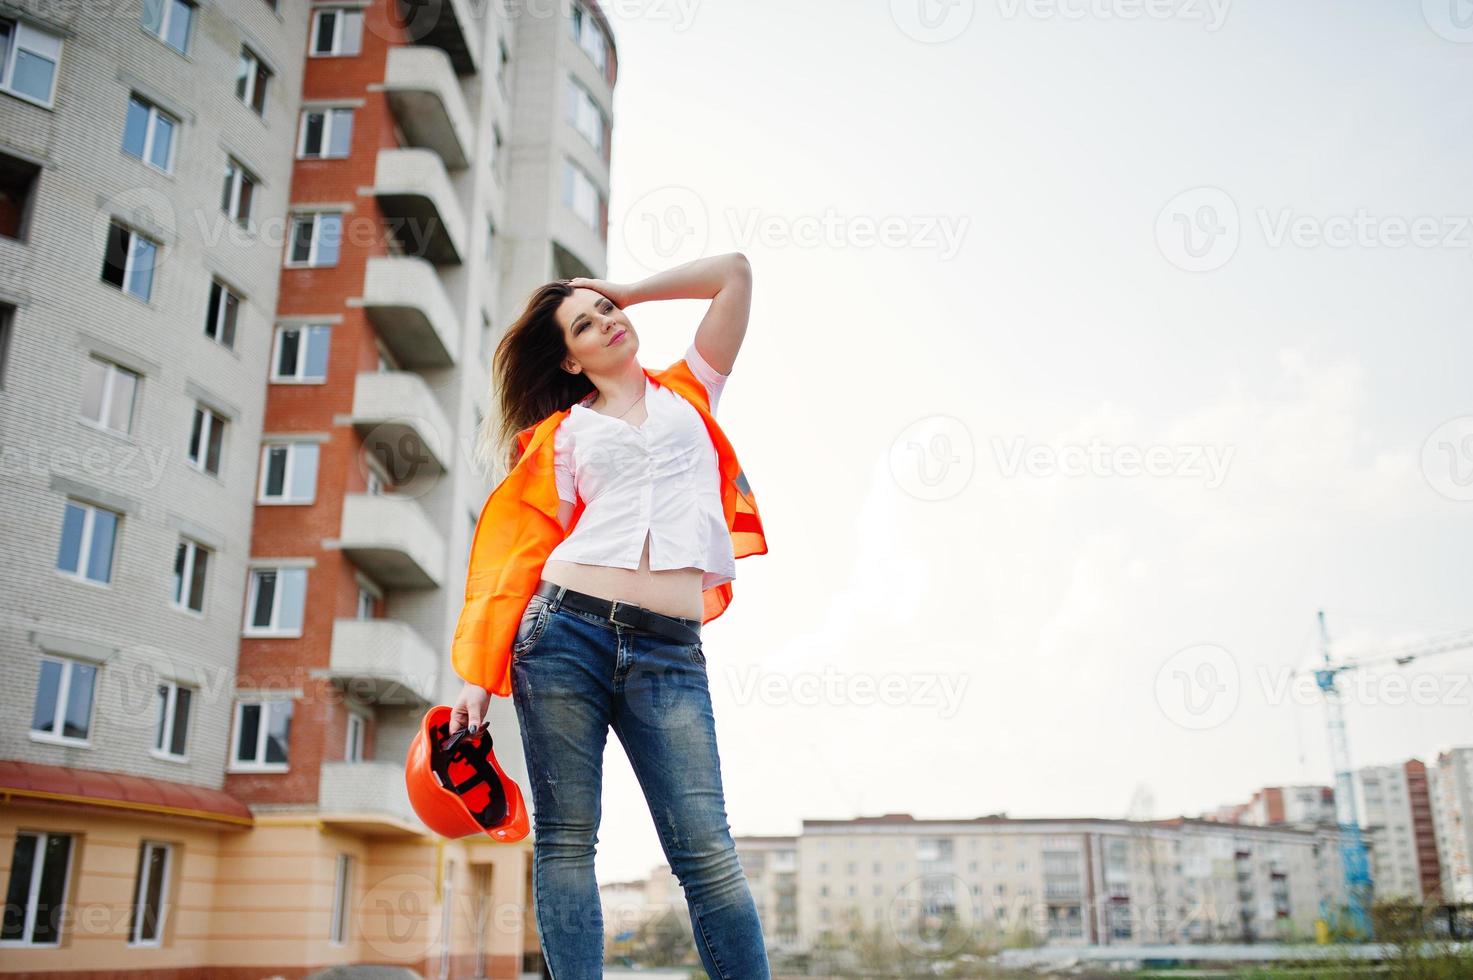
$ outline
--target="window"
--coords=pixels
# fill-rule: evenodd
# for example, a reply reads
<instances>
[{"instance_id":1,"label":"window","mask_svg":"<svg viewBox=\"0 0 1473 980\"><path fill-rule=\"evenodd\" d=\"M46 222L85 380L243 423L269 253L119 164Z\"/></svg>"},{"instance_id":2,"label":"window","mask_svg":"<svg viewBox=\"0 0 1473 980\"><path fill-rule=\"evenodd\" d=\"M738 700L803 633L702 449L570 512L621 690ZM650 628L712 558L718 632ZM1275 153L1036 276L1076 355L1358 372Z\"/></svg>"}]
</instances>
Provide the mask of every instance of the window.
<instances>
[{"instance_id":1,"label":"window","mask_svg":"<svg viewBox=\"0 0 1473 980\"><path fill-rule=\"evenodd\" d=\"M499 38L498 43L499 55L496 76L498 85L504 95L506 92L506 74L509 62L509 51L504 39Z\"/></svg>"},{"instance_id":2,"label":"window","mask_svg":"<svg viewBox=\"0 0 1473 980\"><path fill-rule=\"evenodd\" d=\"M190 539L181 539L176 548L172 597L173 604L178 608L199 612L203 612L208 564L211 553L209 549Z\"/></svg>"},{"instance_id":3,"label":"window","mask_svg":"<svg viewBox=\"0 0 1473 980\"><path fill-rule=\"evenodd\" d=\"M53 740L86 743L90 735L98 667L91 664L57 658L43 657L40 662L40 672L33 709L31 733Z\"/></svg>"},{"instance_id":4,"label":"window","mask_svg":"<svg viewBox=\"0 0 1473 980\"><path fill-rule=\"evenodd\" d=\"M573 3L571 25L573 38L590 57L601 73L606 72L608 51L605 37L587 8L582 3Z\"/></svg>"},{"instance_id":5,"label":"window","mask_svg":"<svg viewBox=\"0 0 1473 980\"><path fill-rule=\"evenodd\" d=\"M258 180L235 159L227 157L225 169L221 205L222 210L233 220L242 227L249 227L254 193Z\"/></svg>"},{"instance_id":6,"label":"window","mask_svg":"<svg viewBox=\"0 0 1473 980\"><path fill-rule=\"evenodd\" d=\"M46 106L51 104L62 43L60 38L35 26L9 19L0 19L0 90Z\"/></svg>"},{"instance_id":7,"label":"window","mask_svg":"<svg viewBox=\"0 0 1473 980\"><path fill-rule=\"evenodd\" d=\"M167 907L167 887L172 847L167 844L148 841L141 841L129 938L129 944L139 946L160 946Z\"/></svg>"},{"instance_id":8,"label":"window","mask_svg":"<svg viewBox=\"0 0 1473 980\"><path fill-rule=\"evenodd\" d=\"M228 349L233 349L241 299L233 290L218 279L212 279L204 328L204 335Z\"/></svg>"},{"instance_id":9,"label":"window","mask_svg":"<svg viewBox=\"0 0 1473 980\"><path fill-rule=\"evenodd\" d=\"M191 23L194 12L193 6L183 0L143 0L141 22L142 27L181 53L187 52Z\"/></svg>"},{"instance_id":10,"label":"window","mask_svg":"<svg viewBox=\"0 0 1473 980\"><path fill-rule=\"evenodd\" d=\"M139 377L136 373L94 355L88 359L84 372L83 387L82 418L103 428L125 434L130 431Z\"/></svg>"},{"instance_id":11,"label":"window","mask_svg":"<svg viewBox=\"0 0 1473 980\"><path fill-rule=\"evenodd\" d=\"M303 568L258 567L252 570L248 591L246 633L250 635L270 635L299 636L301 632L307 571Z\"/></svg>"},{"instance_id":12,"label":"window","mask_svg":"<svg viewBox=\"0 0 1473 980\"><path fill-rule=\"evenodd\" d=\"M170 681L157 685L158 711L154 751L158 754L177 759L186 758L193 690Z\"/></svg>"},{"instance_id":13,"label":"window","mask_svg":"<svg viewBox=\"0 0 1473 980\"><path fill-rule=\"evenodd\" d=\"M341 234L342 214L337 212L318 212L299 216L293 217L287 259L287 267L323 267L336 265Z\"/></svg>"},{"instance_id":14,"label":"window","mask_svg":"<svg viewBox=\"0 0 1473 980\"><path fill-rule=\"evenodd\" d=\"M130 97L127 110L122 147L123 151L165 172L172 171L172 152L178 120L134 93Z\"/></svg>"},{"instance_id":15,"label":"window","mask_svg":"<svg viewBox=\"0 0 1473 980\"><path fill-rule=\"evenodd\" d=\"M150 298L158 246L156 242L113 221L110 225L105 257L101 276L102 280L144 301Z\"/></svg>"},{"instance_id":16,"label":"window","mask_svg":"<svg viewBox=\"0 0 1473 980\"><path fill-rule=\"evenodd\" d=\"M360 620L369 620L374 618L374 609L375 595L369 590L360 584L357 595L356 618Z\"/></svg>"},{"instance_id":17,"label":"window","mask_svg":"<svg viewBox=\"0 0 1473 980\"><path fill-rule=\"evenodd\" d=\"M347 714L347 727L344 759L348 762L361 762L363 758L365 719L360 715L350 710Z\"/></svg>"},{"instance_id":18,"label":"window","mask_svg":"<svg viewBox=\"0 0 1473 980\"><path fill-rule=\"evenodd\" d=\"M351 142L353 119L353 110L349 108L332 108L303 111L298 146L298 158L342 158L348 156Z\"/></svg>"},{"instance_id":19,"label":"window","mask_svg":"<svg viewBox=\"0 0 1473 980\"><path fill-rule=\"evenodd\" d=\"M330 325L305 325L278 328L276 335L276 350L273 356L272 381L318 381L325 380L330 333Z\"/></svg>"},{"instance_id":20,"label":"window","mask_svg":"<svg viewBox=\"0 0 1473 980\"><path fill-rule=\"evenodd\" d=\"M330 942L335 945L341 945L346 941L347 935L352 859L349 854L341 853L337 855L334 891L330 930Z\"/></svg>"},{"instance_id":21,"label":"window","mask_svg":"<svg viewBox=\"0 0 1473 980\"><path fill-rule=\"evenodd\" d=\"M109 582L120 515L112 511L69 499L66 504L56 565L58 570L75 578L104 584Z\"/></svg>"},{"instance_id":22,"label":"window","mask_svg":"<svg viewBox=\"0 0 1473 980\"><path fill-rule=\"evenodd\" d=\"M601 156L603 152L606 121L602 111L588 91L570 75L568 81L567 116L569 121L588 141Z\"/></svg>"},{"instance_id":23,"label":"window","mask_svg":"<svg viewBox=\"0 0 1473 980\"><path fill-rule=\"evenodd\" d=\"M260 502L299 503L311 503L315 498L315 483L318 464L319 447L316 443L298 442L282 444L268 444L263 448L261 485L258 498Z\"/></svg>"},{"instance_id":24,"label":"window","mask_svg":"<svg viewBox=\"0 0 1473 980\"><path fill-rule=\"evenodd\" d=\"M71 835L23 831L16 834L10 870L0 943L34 946L58 946L60 942L60 925L66 906L72 847Z\"/></svg>"},{"instance_id":25,"label":"window","mask_svg":"<svg viewBox=\"0 0 1473 980\"><path fill-rule=\"evenodd\" d=\"M9 348L13 327L13 321L14 307L0 305L0 391L4 390L4 379Z\"/></svg>"},{"instance_id":26,"label":"window","mask_svg":"<svg viewBox=\"0 0 1473 980\"><path fill-rule=\"evenodd\" d=\"M265 103L269 81L272 74L257 55L248 47L243 46L241 50L236 81L236 94L239 99L254 110L258 116L264 116Z\"/></svg>"},{"instance_id":27,"label":"window","mask_svg":"<svg viewBox=\"0 0 1473 980\"><path fill-rule=\"evenodd\" d=\"M579 167L565 159L564 164L564 174L563 203L574 211L577 217L592 229L598 232L600 225L601 197L591 178Z\"/></svg>"},{"instance_id":28,"label":"window","mask_svg":"<svg viewBox=\"0 0 1473 980\"><path fill-rule=\"evenodd\" d=\"M293 702L286 700L241 702L237 704L235 724L236 732L233 756L233 768L283 771L287 768L290 725L293 711Z\"/></svg>"},{"instance_id":29,"label":"window","mask_svg":"<svg viewBox=\"0 0 1473 980\"><path fill-rule=\"evenodd\" d=\"M351 8L323 8L315 11L312 32L311 57L356 55L360 53L363 24L363 10Z\"/></svg>"},{"instance_id":30,"label":"window","mask_svg":"<svg viewBox=\"0 0 1473 980\"><path fill-rule=\"evenodd\" d=\"M34 198L34 191L41 167L31 162L0 153L0 237L23 241L27 238L28 226Z\"/></svg>"},{"instance_id":31,"label":"window","mask_svg":"<svg viewBox=\"0 0 1473 980\"><path fill-rule=\"evenodd\" d=\"M493 222L488 218L486 224L485 257L488 262L492 263L496 263L496 229Z\"/></svg>"},{"instance_id":32,"label":"window","mask_svg":"<svg viewBox=\"0 0 1473 980\"><path fill-rule=\"evenodd\" d=\"M500 182L502 180L501 163L503 142L499 127L493 124L492 129L492 137L490 147L490 158L488 163L492 176Z\"/></svg>"},{"instance_id":33,"label":"window","mask_svg":"<svg viewBox=\"0 0 1473 980\"><path fill-rule=\"evenodd\" d=\"M196 403L187 454L188 461L195 469L218 476L225 420L206 406Z\"/></svg>"}]
</instances>

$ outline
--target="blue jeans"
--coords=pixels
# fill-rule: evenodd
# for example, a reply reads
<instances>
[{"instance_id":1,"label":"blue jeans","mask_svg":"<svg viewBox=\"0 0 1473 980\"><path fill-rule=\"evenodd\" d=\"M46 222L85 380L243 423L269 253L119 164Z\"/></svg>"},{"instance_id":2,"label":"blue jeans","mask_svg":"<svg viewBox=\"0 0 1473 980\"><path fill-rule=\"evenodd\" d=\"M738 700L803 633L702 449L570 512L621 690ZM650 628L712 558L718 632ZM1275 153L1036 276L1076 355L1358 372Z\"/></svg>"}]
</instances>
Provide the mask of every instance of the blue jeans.
<instances>
[{"instance_id":1,"label":"blue jeans","mask_svg":"<svg viewBox=\"0 0 1473 980\"><path fill-rule=\"evenodd\" d=\"M594 857L601 812L602 763L608 729L612 726L641 785L668 862L684 891L698 955L712 980L768 980L770 973L760 922L727 822L704 654L700 643L686 645L617 624L534 595L526 609L513 644L512 687L528 770L533 806L533 892L542 952L553 980L597 980L603 976L604 932Z\"/></svg>"}]
</instances>

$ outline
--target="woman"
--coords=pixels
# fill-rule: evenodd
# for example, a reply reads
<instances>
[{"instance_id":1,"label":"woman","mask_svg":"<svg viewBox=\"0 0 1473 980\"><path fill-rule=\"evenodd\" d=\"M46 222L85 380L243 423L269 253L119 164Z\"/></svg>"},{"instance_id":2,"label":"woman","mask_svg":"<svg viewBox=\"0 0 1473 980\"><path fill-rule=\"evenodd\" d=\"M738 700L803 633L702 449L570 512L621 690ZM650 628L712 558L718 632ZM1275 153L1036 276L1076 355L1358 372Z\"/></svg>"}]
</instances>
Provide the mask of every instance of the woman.
<instances>
[{"instance_id":1,"label":"woman","mask_svg":"<svg viewBox=\"0 0 1473 980\"><path fill-rule=\"evenodd\" d=\"M714 420L716 405L746 332L753 279L745 256L735 253L689 262L629 286L582 277L541 286L497 347L495 366L502 421L494 442L517 443L507 454L513 469L491 495L473 541L466 599L451 658L466 684L454 708L451 730L481 725L491 694L510 691L518 715L534 806L534 902L543 955L554 980L589 980L603 976L603 926L594 860L606 732L613 727L639 780L672 870L684 888L698 954L710 977L757 980L770 976L760 923L727 823L700 627L729 604L735 558L767 550L754 500L728 441ZM637 361L639 338L625 309L642 301L706 297L712 301L683 360L652 374Z\"/></svg>"}]
</instances>

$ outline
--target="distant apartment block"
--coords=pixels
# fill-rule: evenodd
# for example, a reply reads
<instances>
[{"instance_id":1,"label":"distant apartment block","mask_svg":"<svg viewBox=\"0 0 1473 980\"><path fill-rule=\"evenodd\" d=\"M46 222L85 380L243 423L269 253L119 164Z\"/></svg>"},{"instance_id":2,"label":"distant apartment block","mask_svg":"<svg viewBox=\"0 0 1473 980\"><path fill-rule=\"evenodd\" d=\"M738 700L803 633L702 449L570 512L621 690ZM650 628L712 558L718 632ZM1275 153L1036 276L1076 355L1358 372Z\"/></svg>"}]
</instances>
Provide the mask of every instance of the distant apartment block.
<instances>
[{"instance_id":1,"label":"distant apartment block","mask_svg":"<svg viewBox=\"0 0 1473 980\"><path fill-rule=\"evenodd\" d=\"M1473 747L1460 747L1439 753L1435 768L1429 770L1429 793L1440 862L1440 883L1443 900L1453 902L1473 902L1473 869L1470 865L1470 856L1473 852Z\"/></svg>"}]
</instances>

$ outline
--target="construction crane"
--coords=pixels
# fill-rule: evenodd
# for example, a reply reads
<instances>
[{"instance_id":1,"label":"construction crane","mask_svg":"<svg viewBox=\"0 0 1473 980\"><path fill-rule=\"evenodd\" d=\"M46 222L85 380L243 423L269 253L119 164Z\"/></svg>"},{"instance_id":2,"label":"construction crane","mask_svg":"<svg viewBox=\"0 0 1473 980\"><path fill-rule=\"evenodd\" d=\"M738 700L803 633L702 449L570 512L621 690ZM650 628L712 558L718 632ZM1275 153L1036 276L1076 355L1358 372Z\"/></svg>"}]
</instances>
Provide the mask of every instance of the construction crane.
<instances>
[{"instance_id":1,"label":"construction crane","mask_svg":"<svg viewBox=\"0 0 1473 980\"><path fill-rule=\"evenodd\" d=\"M1404 666L1418 659L1473 647L1473 629L1436 637L1402 649L1382 652L1373 656L1338 662L1331 660L1331 645L1324 613L1321 609L1318 616L1322 665L1314 671L1316 684L1325 696L1332 762L1335 770L1335 801L1342 862L1348 897L1348 917L1351 929L1368 940L1374 938L1370 914L1372 883L1354 795L1353 779L1344 715L1344 697L1337 685L1338 676L1349 671L1388 664ZM1325 903L1322 899L1320 912L1327 919Z\"/></svg>"}]
</instances>

